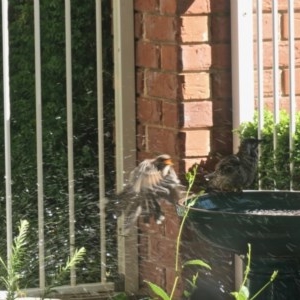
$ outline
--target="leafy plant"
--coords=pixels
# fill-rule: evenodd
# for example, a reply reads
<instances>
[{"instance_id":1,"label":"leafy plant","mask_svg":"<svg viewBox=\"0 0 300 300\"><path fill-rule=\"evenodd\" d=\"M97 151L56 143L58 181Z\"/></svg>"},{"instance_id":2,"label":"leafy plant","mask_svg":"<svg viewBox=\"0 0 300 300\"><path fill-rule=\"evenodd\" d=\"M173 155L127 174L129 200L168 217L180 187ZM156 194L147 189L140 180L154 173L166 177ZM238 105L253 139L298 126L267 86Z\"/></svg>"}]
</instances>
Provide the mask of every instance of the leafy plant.
<instances>
[{"instance_id":1,"label":"leafy plant","mask_svg":"<svg viewBox=\"0 0 300 300\"><path fill-rule=\"evenodd\" d=\"M15 237L14 240L9 258L6 263L0 256L0 265L4 268L5 272L5 276L0 277L1 280L4 284L6 288L7 292L7 300L11 300L15 299L18 288L19 279L21 278L20 269L24 256L24 252L25 252L24 248L26 244L26 237L29 225L28 221L22 220L20 223L18 236Z\"/></svg>"},{"instance_id":2,"label":"leafy plant","mask_svg":"<svg viewBox=\"0 0 300 300\"><path fill-rule=\"evenodd\" d=\"M252 245L248 244L247 263L247 265L245 269L243 281L239 290L240 291L235 292L231 292L231 296L232 294L236 300L253 300L274 281L277 276L278 272L276 269L271 276L269 281L250 298L249 290L248 289L246 285L246 284L250 270L251 258L251 246Z\"/></svg>"},{"instance_id":3,"label":"leafy plant","mask_svg":"<svg viewBox=\"0 0 300 300\"><path fill-rule=\"evenodd\" d=\"M52 279L50 284L46 286L44 294L46 296L53 292L55 292L55 287L58 286L61 281L69 272L71 268L75 266L82 261L86 252L85 248L81 247L80 249L76 249L72 257L68 257L67 261L64 266L60 266L58 271Z\"/></svg>"},{"instance_id":4,"label":"leafy plant","mask_svg":"<svg viewBox=\"0 0 300 300\"><path fill-rule=\"evenodd\" d=\"M12 300L16 298L19 291L19 282L22 277L21 272L21 268L24 264L24 255L26 252L25 246L27 246L27 236L29 225L28 220L20 220L19 233L14 239L10 255L7 262L7 264L1 256L0 259L0 265L5 269L5 275L1 276L0 279L4 284L7 292L6 300ZM73 267L83 260L85 253L85 248L82 247L78 250L76 249L73 256L71 258L69 257L65 265L59 267L59 270L52 279L50 284L46 286L44 295L48 295L56 290L53 289L58 285L60 281L70 270Z\"/></svg>"},{"instance_id":5,"label":"leafy plant","mask_svg":"<svg viewBox=\"0 0 300 300\"><path fill-rule=\"evenodd\" d=\"M294 190L300 189L300 111L296 116L296 130L293 137L294 146L291 152L289 148L289 138L290 118L287 112L283 111L280 112L280 120L278 124L275 124L273 114L268 111L264 111L264 125L261 131L263 142L260 146L260 157L258 170L261 189L280 189L278 190L290 189L290 183L293 182L292 186ZM244 123L235 131L239 134L240 138L257 137L258 127L258 114L256 111L253 121ZM258 188L258 184L256 181L251 188L256 189ZM276 139L276 144L274 144L273 140L274 136ZM293 170L289 167L293 164Z\"/></svg>"}]
</instances>

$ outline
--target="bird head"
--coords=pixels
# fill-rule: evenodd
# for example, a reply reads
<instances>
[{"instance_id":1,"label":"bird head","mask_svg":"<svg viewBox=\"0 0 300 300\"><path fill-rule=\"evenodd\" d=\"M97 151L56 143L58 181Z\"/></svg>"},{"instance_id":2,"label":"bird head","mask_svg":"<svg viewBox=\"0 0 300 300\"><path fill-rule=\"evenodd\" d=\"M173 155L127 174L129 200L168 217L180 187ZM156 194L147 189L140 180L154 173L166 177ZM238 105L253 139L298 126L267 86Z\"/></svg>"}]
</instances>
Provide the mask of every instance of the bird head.
<instances>
[{"instance_id":1,"label":"bird head","mask_svg":"<svg viewBox=\"0 0 300 300\"><path fill-rule=\"evenodd\" d=\"M157 156L154 161L154 164L159 171L162 172L163 176L166 176L170 169L173 165L173 163L170 156L166 154L162 154L164 155Z\"/></svg>"},{"instance_id":2,"label":"bird head","mask_svg":"<svg viewBox=\"0 0 300 300\"><path fill-rule=\"evenodd\" d=\"M263 140L255 138L247 138L243 140L242 141L240 146L240 150L241 152L245 152L249 155L253 156L257 156L257 150L258 146Z\"/></svg>"}]
</instances>

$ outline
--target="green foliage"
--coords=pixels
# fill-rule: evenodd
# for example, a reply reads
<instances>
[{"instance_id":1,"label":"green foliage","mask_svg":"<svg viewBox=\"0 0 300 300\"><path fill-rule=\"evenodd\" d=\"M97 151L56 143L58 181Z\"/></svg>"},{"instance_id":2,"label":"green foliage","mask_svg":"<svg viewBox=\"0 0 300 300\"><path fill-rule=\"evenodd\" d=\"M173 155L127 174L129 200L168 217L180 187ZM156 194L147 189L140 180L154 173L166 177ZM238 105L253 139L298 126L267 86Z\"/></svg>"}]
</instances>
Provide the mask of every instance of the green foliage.
<instances>
[{"instance_id":1,"label":"green foliage","mask_svg":"<svg viewBox=\"0 0 300 300\"><path fill-rule=\"evenodd\" d=\"M98 181L98 168L97 164L98 152L96 66L95 21L95 0L74 0L71 5L72 41L73 100L74 152L75 180L74 184L75 190L76 245L85 245L89 254L88 258L80 264L77 280L78 283L94 282L95 278L100 278L100 241L98 205L99 200ZM45 240L46 273L50 280L58 270L57 261L67 260L69 246L68 229L69 225L68 214L67 127L66 112L66 89L64 1L56 0L41 0L40 5L41 24L42 92L43 168L44 174ZM37 257L37 202L35 92L33 1L11 0L9 5L11 106L12 166L13 220L29 219L32 229L28 234L28 250L25 255L29 264L25 270L24 283L31 287L38 287L37 276L38 272ZM103 1L102 9L103 41L104 113L106 190L112 189L114 182L114 155L113 130L114 108L112 47L111 26L111 2ZM5 224L0 227L0 255L5 258ZM5 178L3 142L0 153L0 177ZM114 224L108 224L107 229L110 233L107 245L115 241L115 236L111 234ZM108 265L114 264L117 256L112 253L108 258ZM0 200L0 212L5 213L5 202L3 196ZM3 120L3 101L0 101L0 119ZM0 122L0 139L3 141L3 122ZM5 194L4 182L1 183L1 195ZM2 80L0 82L0 94L3 94ZM68 284L68 277L60 283ZM116 247L111 247L113 252ZM2 215L2 221L6 216Z\"/></svg>"},{"instance_id":2,"label":"green foliage","mask_svg":"<svg viewBox=\"0 0 300 300\"><path fill-rule=\"evenodd\" d=\"M63 278L68 274L71 269L72 268L82 262L86 253L86 251L84 247L79 248L81 249L76 249L74 253L71 258L69 256L64 266L59 266L59 270L58 271L52 279L52 280L46 287L45 292L45 296L48 296L50 293L55 292L54 288L59 285Z\"/></svg>"},{"instance_id":3,"label":"green foliage","mask_svg":"<svg viewBox=\"0 0 300 300\"><path fill-rule=\"evenodd\" d=\"M26 244L26 237L28 230L29 225L28 221L24 220L20 222L19 230L19 234L14 238L14 242L12 246L10 257L8 261L9 262L5 262L1 256L0 259L0 263L3 268L5 272L5 275L1 276L0 279L3 282L7 292L7 300L12 300L16 298L16 293L19 288L18 284L21 277L20 271L25 252L24 247Z\"/></svg>"},{"instance_id":4,"label":"green foliage","mask_svg":"<svg viewBox=\"0 0 300 300\"><path fill-rule=\"evenodd\" d=\"M28 234L29 224L27 220L21 220L19 228L19 233L14 239L10 256L7 263L0 256L0 265L4 268L5 273L0 279L3 282L7 292L7 300L11 300L15 299L20 288L20 279L22 278L21 269L25 264L24 259L26 251L25 247L28 246L27 238ZM82 261L86 251L83 247L78 250L76 249L73 256L69 258L64 266L59 266L59 271L55 274L54 279L50 284L46 285L45 291L45 295L47 295L54 291L54 287L58 285L61 281L59 280L62 278L69 272L71 268L75 266Z\"/></svg>"},{"instance_id":5,"label":"green foliage","mask_svg":"<svg viewBox=\"0 0 300 300\"><path fill-rule=\"evenodd\" d=\"M278 124L274 124L273 114L269 111L265 111L264 116L264 125L262 131L263 144L261 142L261 155L259 163L259 171L261 186L262 189L280 189L278 190L290 189L290 180L293 180L293 189L296 190L300 189L300 119L300 113L297 113L296 118L296 131L294 137L294 151L290 152L289 149L289 127L290 119L288 114L284 111L280 111L280 121ZM237 132L241 138L253 137L257 137L258 123L258 114L256 113L253 121L244 123L237 130ZM291 175L290 171L290 163L294 163L294 169ZM277 142L276 148L274 147L273 138L275 135ZM252 187L253 189L257 189L257 182Z\"/></svg>"}]
</instances>

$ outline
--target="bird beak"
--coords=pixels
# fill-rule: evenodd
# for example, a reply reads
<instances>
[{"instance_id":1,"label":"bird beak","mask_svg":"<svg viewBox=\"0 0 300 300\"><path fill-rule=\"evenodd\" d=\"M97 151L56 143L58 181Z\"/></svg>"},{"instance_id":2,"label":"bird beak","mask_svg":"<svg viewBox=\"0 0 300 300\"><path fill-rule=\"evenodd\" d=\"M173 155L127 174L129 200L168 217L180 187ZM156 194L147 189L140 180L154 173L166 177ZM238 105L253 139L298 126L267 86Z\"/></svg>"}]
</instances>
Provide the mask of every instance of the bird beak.
<instances>
[{"instance_id":1,"label":"bird beak","mask_svg":"<svg viewBox=\"0 0 300 300\"><path fill-rule=\"evenodd\" d=\"M163 161L165 162L164 163L167 165L173 165L173 163L171 159L167 159Z\"/></svg>"}]
</instances>

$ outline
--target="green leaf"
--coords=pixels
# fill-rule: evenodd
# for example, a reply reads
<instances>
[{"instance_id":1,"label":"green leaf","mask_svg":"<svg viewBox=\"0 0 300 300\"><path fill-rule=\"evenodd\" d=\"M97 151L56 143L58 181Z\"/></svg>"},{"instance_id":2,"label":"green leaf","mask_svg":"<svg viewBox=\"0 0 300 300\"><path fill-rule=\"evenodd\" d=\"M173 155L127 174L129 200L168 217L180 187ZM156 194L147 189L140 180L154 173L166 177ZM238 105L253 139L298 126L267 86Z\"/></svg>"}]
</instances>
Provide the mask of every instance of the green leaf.
<instances>
[{"instance_id":1,"label":"green leaf","mask_svg":"<svg viewBox=\"0 0 300 300\"><path fill-rule=\"evenodd\" d=\"M166 300L171 300L171 299L168 295L162 288L157 285L153 283L148 281L143 281L148 284L151 289L157 296L161 297L161 299Z\"/></svg>"},{"instance_id":2,"label":"green leaf","mask_svg":"<svg viewBox=\"0 0 300 300\"><path fill-rule=\"evenodd\" d=\"M231 295L233 295L236 300L245 300L249 299L249 291L247 287L246 286L242 286L242 287L239 292L232 292Z\"/></svg>"},{"instance_id":3,"label":"green leaf","mask_svg":"<svg viewBox=\"0 0 300 300\"><path fill-rule=\"evenodd\" d=\"M211 270L211 268L208 264L203 261L199 259L195 259L193 260L189 260L185 262L182 266L182 268L189 265L196 265L207 268L207 269Z\"/></svg>"},{"instance_id":4,"label":"green leaf","mask_svg":"<svg viewBox=\"0 0 300 300\"><path fill-rule=\"evenodd\" d=\"M276 271L273 271L272 276L271 274L270 282L273 282L274 281L278 274L278 270L274 270Z\"/></svg>"},{"instance_id":5,"label":"green leaf","mask_svg":"<svg viewBox=\"0 0 300 300\"><path fill-rule=\"evenodd\" d=\"M121 292L123 293L118 293L118 294L113 296L112 299L115 300L127 300L129 299L127 295L125 294L127 293Z\"/></svg>"}]
</instances>

